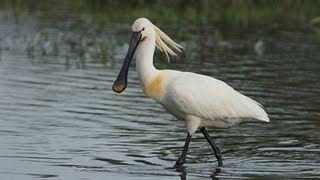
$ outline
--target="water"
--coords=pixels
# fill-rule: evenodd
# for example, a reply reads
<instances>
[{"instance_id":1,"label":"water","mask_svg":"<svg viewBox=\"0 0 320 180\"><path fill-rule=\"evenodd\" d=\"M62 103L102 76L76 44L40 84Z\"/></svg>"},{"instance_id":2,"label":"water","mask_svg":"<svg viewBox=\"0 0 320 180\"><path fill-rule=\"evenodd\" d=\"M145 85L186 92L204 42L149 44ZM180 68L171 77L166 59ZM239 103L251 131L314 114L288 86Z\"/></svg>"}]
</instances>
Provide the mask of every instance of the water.
<instances>
[{"instance_id":1,"label":"water","mask_svg":"<svg viewBox=\"0 0 320 180\"><path fill-rule=\"evenodd\" d=\"M177 58L173 58L171 64L165 62L165 56L158 52L156 56L156 66L160 68L170 68L201 73L223 80L233 87L263 104L270 117L271 123L246 123L227 129L208 129L222 151L224 162L221 172L215 172L216 161L209 146L200 133L196 133L192 139L184 170L171 168L181 153L186 134L184 123L176 120L165 112L160 105L145 97L140 88L133 63L129 76L129 86L123 94L115 94L111 88L125 55L130 35L130 21L125 24L114 24L102 30L94 26L80 29L63 27L77 22L62 22L55 25L42 23L33 19L25 22L15 23L2 17L1 29L0 94L0 179L185 179L209 179L213 177L221 179L240 178L274 178L283 179L306 178L313 179L320 178L320 131L319 127L320 103L320 84L318 80L320 76L320 43L319 34L310 30L291 30L257 31L250 29L242 32L231 29L223 31L212 25L195 28L191 25L184 28L159 23L164 30L187 49Z\"/></svg>"}]
</instances>

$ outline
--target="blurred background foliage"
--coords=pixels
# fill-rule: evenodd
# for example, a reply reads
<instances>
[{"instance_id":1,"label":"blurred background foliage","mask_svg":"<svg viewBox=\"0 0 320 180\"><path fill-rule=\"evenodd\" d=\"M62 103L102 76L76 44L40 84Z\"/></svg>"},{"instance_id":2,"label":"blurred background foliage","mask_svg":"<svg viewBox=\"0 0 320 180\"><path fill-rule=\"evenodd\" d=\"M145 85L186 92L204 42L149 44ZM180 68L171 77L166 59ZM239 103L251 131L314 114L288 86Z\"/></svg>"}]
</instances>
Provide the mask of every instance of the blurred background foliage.
<instances>
[{"instance_id":1,"label":"blurred background foliage","mask_svg":"<svg viewBox=\"0 0 320 180\"><path fill-rule=\"evenodd\" d=\"M58 56L62 59L68 68L75 60L78 67L84 67L87 61L94 62L100 62L106 65L113 65L115 59L122 59L126 50L126 44L130 35L129 30L134 20L140 17L146 17L170 35L174 35L185 48L185 57L192 57L194 52L200 56L213 50L217 53L225 54L231 51L244 52L251 51L253 46L264 48L263 38L279 30L286 30L292 32L310 32L320 34L320 0L262 0L258 1L252 0L227 0L223 1L217 0L160 0L156 1L142 0L129 1L125 0L43 0L1 0L0 5L0 23L2 24L0 38L0 59L2 51L11 50L16 51L21 50L31 58L41 57L45 55ZM246 42L240 42L236 39L242 37ZM188 49L194 49L191 53ZM166 67L171 65L165 64Z\"/></svg>"}]
</instances>

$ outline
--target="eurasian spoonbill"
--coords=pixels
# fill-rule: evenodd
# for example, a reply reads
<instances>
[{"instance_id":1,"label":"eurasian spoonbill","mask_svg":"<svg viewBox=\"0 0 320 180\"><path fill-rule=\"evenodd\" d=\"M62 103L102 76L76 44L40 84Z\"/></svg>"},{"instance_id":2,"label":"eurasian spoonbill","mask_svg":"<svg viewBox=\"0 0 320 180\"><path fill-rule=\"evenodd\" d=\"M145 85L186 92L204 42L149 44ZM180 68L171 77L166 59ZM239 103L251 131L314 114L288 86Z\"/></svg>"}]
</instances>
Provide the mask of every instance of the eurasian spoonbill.
<instances>
[{"instance_id":1,"label":"eurasian spoonbill","mask_svg":"<svg viewBox=\"0 0 320 180\"><path fill-rule=\"evenodd\" d=\"M132 59L136 54L136 68L142 89L146 95L161 104L167 111L178 119L186 121L187 135L184 147L181 155L175 164L175 168L184 164L186 160L186 156L192 134L199 128L211 146L213 150L219 166L223 165L222 157L218 147L208 133L205 127L209 126L218 127L228 127L245 120L257 120L269 122L268 116L260 104L248 97L238 92L224 82L214 78L189 72L184 72L173 70L159 70L154 67L153 62L153 56L156 47L165 53L169 59L169 55L177 55L169 46L178 51L181 51L182 47L174 41L146 18L138 18L132 26L132 31L131 40L128 51L119 74L113 85L113 91L120 93L125 90L127 83L127 78L129 66Z\"/></svg>"}]
</instances>

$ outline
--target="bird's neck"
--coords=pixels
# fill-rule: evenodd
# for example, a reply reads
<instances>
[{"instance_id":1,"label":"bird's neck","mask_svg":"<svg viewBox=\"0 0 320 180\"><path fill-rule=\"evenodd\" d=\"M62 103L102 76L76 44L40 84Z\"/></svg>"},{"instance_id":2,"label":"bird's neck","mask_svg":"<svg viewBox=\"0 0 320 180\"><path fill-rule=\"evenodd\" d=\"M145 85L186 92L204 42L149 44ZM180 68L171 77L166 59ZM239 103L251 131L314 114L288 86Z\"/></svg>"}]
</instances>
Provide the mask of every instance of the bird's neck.
<instances>
[{"instance_id":1,"label":"bird's neck","mask_svg":"<svg viewBox=\"0 0 320 180\"><path fill-rule=\"evenodd\" d=\"M136 59L136 68L141 85L144 87L158 74L159 70L156 69L153 64L153 57L155 49L155 42L149 41L150 42L145 42L140 45L137 50Z\"/></svg>"}]
</instances>

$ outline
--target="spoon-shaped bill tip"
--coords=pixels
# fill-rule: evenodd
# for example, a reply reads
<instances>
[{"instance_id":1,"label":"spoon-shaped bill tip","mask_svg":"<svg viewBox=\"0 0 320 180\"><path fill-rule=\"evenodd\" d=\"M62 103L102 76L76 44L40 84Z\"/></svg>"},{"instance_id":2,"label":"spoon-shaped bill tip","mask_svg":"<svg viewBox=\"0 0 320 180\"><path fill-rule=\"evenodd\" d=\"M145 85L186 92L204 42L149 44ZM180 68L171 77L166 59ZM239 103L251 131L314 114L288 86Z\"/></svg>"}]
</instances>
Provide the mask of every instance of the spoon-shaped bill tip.
<instances>
[{"instance_id":1,"label":"spoon-shaped bill tip","mask_svg":"<svg viewBox=\"0 0 320 180\"><path fill-rule=\"evenodd\" d=\"M120 93L124 91L126 87L124 86L126 85L120 84L116 84L118 85L113 85L113 91L117 93Z\"/></svg>"}]
</instances>

